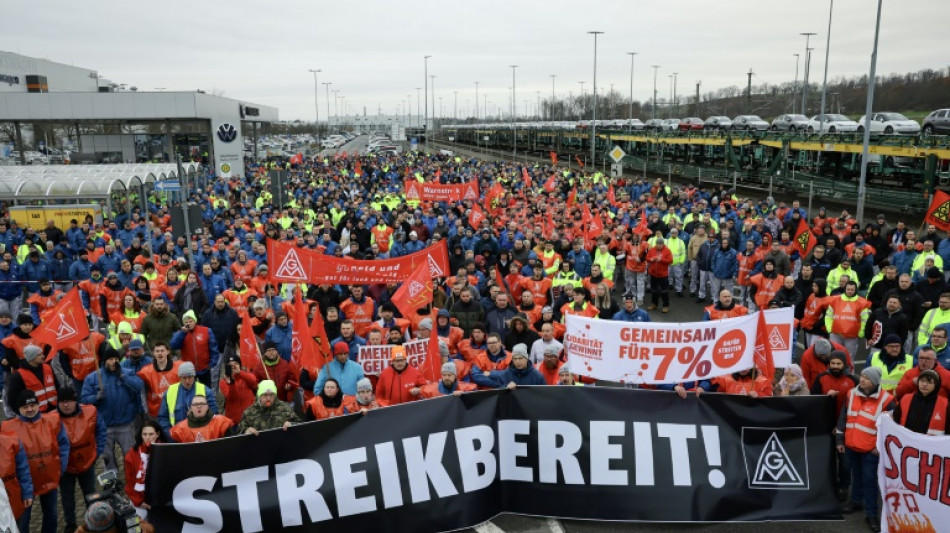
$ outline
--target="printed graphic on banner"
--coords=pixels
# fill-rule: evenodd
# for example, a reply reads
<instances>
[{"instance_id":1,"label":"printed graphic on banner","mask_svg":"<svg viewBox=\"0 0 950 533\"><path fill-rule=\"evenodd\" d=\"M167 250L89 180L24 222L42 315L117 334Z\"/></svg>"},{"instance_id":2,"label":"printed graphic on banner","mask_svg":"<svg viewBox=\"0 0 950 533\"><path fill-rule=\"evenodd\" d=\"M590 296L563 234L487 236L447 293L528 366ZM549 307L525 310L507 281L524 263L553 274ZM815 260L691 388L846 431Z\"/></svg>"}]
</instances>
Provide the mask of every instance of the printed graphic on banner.
<instances>
[{"instance_id":1,"label":"printed graphic on banner","mask_svg":"<svg viewBox=\"0 0 950 533\"><path fill-rule=\"evenodd\" d=\"M272 273L272 280L278 282L305 282L313 284L372 284L404 281L420 264L428 264L431 277L441 277L449 270L446 241L441 241L420 251L393 259L367 260L356 260L349 258L337 258L314 250L299 248L289 244L272 240L268 240L268 264Z\"/></svg>"},{"instance_id":2,"label":"printed graphic on banner","mask_svg":"<svg viewBox=\"0 0 950 533\"><path fill-rule=\"evenodd\" d=\"M807 436L806 428L772 428L742 427L743 452L748 479L748 486L752 489L809 489L807 450L806 442Z\"/></svg>"},{"instance_id":3,"label":"printed graphic on banner","mask_svg":"<svg viewBox=\"0 0 950 533\"><path fill-rule=\"evenodd\" d=\"M889 416L881 416L878 422L877 446L880 456L878 468L878 483L882 498L881 531L893 533L935 533L950 524L950 447L950 436L935 436L913 432L899 425Z\"/></svg>"},{"instance_id":4,"label":"printed graphic on banner","mask_svg":"<svg viewBox=\"0 0 950 533\"><path fill-rule=\"evenodd\" d=\"M829 396L757 399L755 409L748 409L748 398L711 394L685 402L673 393L584 387L527 387L509 391L483 391L422 401L275 430L204 443L155 447L146 477L150 520L158 531L270 531L407 533L456 530L473 526L503 512L594 520L672 521L830 520L841 518L834 490L833 450L828 440L834 424L830 413L835 401ZM796 475L805 486L753 490L749 482L760 462L763 479L786 482ZM752 461L743 469L743 453Z\"/></svg>"},{"instance_id":5,"label":"printed graphic on banner","mask_svg":"<svg viewBox=\"0 0 950 533\"><path fill-rule=\"evenodd\" d=\"M689 323L636 323L596 320L574 315L567 316L564 344L568 358L577 373L597 379L620 382L649 384L672 383L717 377L752 367L758 314L724 320Z\"/></svg>"},{"instance_id":6,"label":"printed graphic on banner","mask_svg":"<svg viewBox=\"0 0 950 533\"><path fill-rule=\"evenodd\" d=\"M364 375L378 375L391 365L392 345L378 345L374 346L364 345L359 348L358 362L362 366ZM426 357L428 344L428 340L413 340L403 344L406 351L407 363L412 366L421 369Z\"/></svg>"}]
</instances>

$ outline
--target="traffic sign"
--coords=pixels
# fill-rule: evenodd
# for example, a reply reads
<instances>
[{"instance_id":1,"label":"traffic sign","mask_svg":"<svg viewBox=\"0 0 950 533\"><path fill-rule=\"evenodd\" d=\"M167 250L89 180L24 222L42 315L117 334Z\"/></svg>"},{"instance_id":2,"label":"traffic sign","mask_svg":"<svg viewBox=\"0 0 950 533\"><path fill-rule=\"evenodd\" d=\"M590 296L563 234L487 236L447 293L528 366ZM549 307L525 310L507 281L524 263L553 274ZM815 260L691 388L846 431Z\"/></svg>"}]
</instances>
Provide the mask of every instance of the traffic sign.
<instances>
[{"instance_id":1,"label":"traffic sign","mask_svg":"<svg viewBox=\"0 0 950 533\"><path fill-rule=\"evenodd\" d=\"M620 163L621 161L626 155L625 151L621 148L619 146L615 145L611 151L608 154L612 160L616 163Z\"/></svg>"},{"instance_id":2,"label":"traffic sign","mask_svg":"<svg viewBox=\"0 0 950 533\"><path fill-rule=\"evenodd\" d=\"M181 191L182 189L180 182L176 181L160 181L155 183L155 191L161 191L170 192Z\"/></svg>"}]
</instances>

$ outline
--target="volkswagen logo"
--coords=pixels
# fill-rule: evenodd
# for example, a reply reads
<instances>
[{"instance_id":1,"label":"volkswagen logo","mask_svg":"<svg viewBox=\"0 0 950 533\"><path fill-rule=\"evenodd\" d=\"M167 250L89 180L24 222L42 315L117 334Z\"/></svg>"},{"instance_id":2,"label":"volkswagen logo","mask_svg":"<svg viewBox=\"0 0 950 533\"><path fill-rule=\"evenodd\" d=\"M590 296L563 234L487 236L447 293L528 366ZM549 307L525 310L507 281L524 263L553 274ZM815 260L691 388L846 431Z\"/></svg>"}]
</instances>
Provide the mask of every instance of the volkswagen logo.
<instances>
[{"instance_id":1,"label":"volkswagen logo","mask_svg":"<svg viewBox=\"0 0 950 533\"><path fill-rule=\"evenodd\" d=\"M237 136L237 132L235 127L228 123L224 123L219 126L217 130L217 135L220 140L226 143L229 143L235 140Z\"/></svg>"}]
</instances>

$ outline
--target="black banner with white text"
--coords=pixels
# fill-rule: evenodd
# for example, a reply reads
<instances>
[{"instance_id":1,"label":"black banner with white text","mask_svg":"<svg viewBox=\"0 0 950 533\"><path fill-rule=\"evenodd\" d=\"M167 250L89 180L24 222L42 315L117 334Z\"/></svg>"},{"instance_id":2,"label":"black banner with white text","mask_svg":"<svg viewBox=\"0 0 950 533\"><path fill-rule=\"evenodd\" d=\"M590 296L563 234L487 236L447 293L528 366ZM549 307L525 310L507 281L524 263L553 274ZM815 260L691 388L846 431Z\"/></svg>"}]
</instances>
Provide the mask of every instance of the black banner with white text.
<instances>
[{"instance_id":1,"label":"black banner with white text","mask_svg":"<svg viewBox=\"0 0 950 533\"><path fill-rule=\"evenodd\" d=\"M153 449L147 475L149 518L160 531L308 531L384 532L443 531L472 526L504 512L567 518L627 521L735 521L840 519L833 478L833 401L830 397L756 398L710 394L682 399L673 393L586 387L526 387L513 390L482 392L422 401L273 431L197 444L158 445Z\"/></svg>"}]
</instances>

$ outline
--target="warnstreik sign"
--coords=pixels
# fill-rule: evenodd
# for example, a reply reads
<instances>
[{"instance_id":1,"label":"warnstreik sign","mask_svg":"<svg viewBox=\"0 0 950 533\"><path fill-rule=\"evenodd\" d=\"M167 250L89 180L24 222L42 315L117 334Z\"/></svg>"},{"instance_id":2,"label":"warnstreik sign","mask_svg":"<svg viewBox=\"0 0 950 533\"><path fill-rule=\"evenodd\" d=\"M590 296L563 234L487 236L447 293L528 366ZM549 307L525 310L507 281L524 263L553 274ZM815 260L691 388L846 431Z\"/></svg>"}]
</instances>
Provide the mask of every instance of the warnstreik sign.
<instances>
[{"instance_id":1,"label":"warnstreik sign","mask_svg":"<svg viewBox=\"0 0 950 533\"><path fill-rule=\"evenodd\" d=\"M479 199L479 193L478 184L475 180L459 184L421 183L415 180L406 180L405 185L405 197L407 201L457 202L469 200L476 201Z\"/></svg>"},{"instance_id":2,"label":"warnstreik sign","mask_svg":"<svg viewBox=\"0 0 950 533\"><path fill-rule=\"evenodd\" d=\"M338 258L313 250L300 248L271 239L267 244L268 263L271 279L277 282L303 282L315 284L341 284L345 285L366 284L377 284L405 281L418 265L427 264L432 277L445 277L449 271L446 241L442 240L420 251L393 259L359 260L348 258Z\"/></svg>"},{"instance_id":3,"label":"warnstreik sign","mask_svg":"<svg viewBox=\"0 0 950 533\"><path fill-rule=\"evenodd\" d=\"M826 396L762 399L714 394L682 399L673 393L640 390L545 386L473 393L428 400L276 430L197 444L156 445L153 449L146 478L151 520L159 531L194 532L325 531L410 533L454 530L478 524L502 512L580 519L627 521L739 521L840 519L833 478L833 398Z\"/></svg>"},{"instance_id":4,"label":"warnstreik sign","mask_svg":"<svg viewBox=\"0 0 950 533\"><path fill-rule=\"evenodd\" d=\"M878 422L877 447L880 457L878 468L878 480L883 503L881 521L882 531L893 533L934 533L945 530L950 522L950 437L919 434L900 426L889 416L881 416Z\"/></svg>"}]
</instances>

